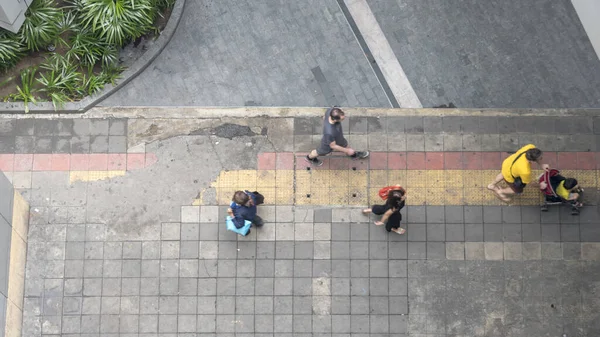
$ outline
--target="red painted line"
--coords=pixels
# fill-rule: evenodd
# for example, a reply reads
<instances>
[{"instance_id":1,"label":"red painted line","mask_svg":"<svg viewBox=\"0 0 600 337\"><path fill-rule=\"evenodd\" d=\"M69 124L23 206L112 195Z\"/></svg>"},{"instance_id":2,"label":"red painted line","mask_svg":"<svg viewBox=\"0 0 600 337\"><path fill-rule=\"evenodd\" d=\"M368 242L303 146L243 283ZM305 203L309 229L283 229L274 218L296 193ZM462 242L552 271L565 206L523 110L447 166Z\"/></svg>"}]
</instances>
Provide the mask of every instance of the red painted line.
<instances>
[{"instance_id":1,"label":"red painted line","mask_svg":"<svg viewBox=\"0 0 600 337\"><path fill-rule=\"evenodd\" d=\"M44 171L85 171L122 170L132 170L139 169L153 165L159 160L154 153L113 153L109 154L103 153L98 154L0 154L0 171L11 172Z\"/></svg>"},{"instance_id":2,"label":"red painted line","mask_svg":"<svg viewBox=\"0 0 600 337\"><path fill-rule=\"evenodd\" d=\"M414 170L500 170L504 159L511 155L506 152L472 151L464 152L385 152L374 151L368 160L353 160L340 153L319 158L324 161L321 167L311 167L311 169L321 170L325 169L338 170L356 169L385 170L401 170L405 169ZM600 152L544 152L544 162L555 168L563 170L569 169L586 170L600 170ZM282 152L284 153L259 153L258 158L258 169L290 169L294 168L304 170L311 166L304 159L305 153ZM295 155L295 166L292 159Z\"/></svg>"}]
</instances>

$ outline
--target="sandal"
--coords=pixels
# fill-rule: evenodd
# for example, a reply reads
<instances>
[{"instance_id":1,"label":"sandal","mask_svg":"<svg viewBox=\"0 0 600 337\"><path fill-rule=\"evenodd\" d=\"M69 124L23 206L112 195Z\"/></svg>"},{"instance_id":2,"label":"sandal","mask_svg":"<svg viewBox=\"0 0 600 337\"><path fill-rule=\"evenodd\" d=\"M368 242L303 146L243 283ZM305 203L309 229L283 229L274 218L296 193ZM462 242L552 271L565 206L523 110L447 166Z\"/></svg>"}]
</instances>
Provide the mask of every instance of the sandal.
<instances>
[{"instance_id":1,"label":"sandal","mask_svg":"<svg viewBox=\"0 0 600 337\"><path fill-rule=\"evenodd\" d=\"M375 225L380 226L384 225L384 223L380 221L375 221L375 223L374 221Z\"/></svg>"},{"instance_id":2,"label":"sandal","mask_svg":"<svg viewBox=\"0 0 600 337\"><path fill-rule=\"evenodd\" d=\"M402 235L406 233L406 230L403 228L399 228L398 231L396 231L394 232L400 235Z\"/></svg>"}]
</instances>

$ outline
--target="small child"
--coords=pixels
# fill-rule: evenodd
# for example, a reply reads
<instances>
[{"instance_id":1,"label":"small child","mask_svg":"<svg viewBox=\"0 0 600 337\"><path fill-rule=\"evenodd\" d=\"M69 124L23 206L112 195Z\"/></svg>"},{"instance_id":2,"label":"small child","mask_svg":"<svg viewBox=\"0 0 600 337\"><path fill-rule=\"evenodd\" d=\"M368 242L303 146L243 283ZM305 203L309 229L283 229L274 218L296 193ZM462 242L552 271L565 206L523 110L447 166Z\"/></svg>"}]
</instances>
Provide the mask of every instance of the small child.
<instances>
[{"instance_id":1,"label":"small child","mask_svg":"<svg viewBox=\"0 0 600 337\"><path fill-rule=\"evenodd\" d=\"M584 205L579 201L581 189L578 185L578 181L574 178L567 178L559 182L555 190L556 194L565 201L571 202L574 207L581 207ZM540 189L544 190L548 185L544 182L540 182Z\"/></svg>"},{"instance_id":2,"label":"small child","mask_svg":"<svg viewBox=\"0 0 600 337\"><path fill-rule=\"evenodd\" d=\"M393 231L398 234L403 234L407 231L399 226L400 225L402 218L400 211L405 206L406 194L404 189L401 188L396 190L389 190L386 202L384 205L375 205L368 209L362 210L363 214L367 214L371 213L379 215L383 215L380 221L376 221L374 225L381 226L385 224L387 232Z\"/></svg>"},{"instance_id":3,"label":"small child","mask_svg":"<svg viewBox=\"0 0 600 337\"><path fill-rule=\"evenodd\" d=\"M262 218L257 215L257 198L257 194L247 191L236 191L233 196L231 206L227 211L232 218L234 225L238 228L243 228L246 220L252 222L253 225L260 227L264 224Z\"/></svg>"}]
</instances>

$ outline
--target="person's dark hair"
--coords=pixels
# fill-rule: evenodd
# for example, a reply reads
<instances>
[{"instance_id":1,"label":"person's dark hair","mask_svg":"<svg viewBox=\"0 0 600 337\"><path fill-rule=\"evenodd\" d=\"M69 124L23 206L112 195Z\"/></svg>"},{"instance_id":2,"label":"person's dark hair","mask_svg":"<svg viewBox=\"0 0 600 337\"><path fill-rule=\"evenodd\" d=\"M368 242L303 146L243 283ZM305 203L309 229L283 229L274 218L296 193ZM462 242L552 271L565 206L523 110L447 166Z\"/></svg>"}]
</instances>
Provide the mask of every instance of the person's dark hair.
<instances>
[{"instance_id":1,"label":"person's dark hair","mask_svg":"<svg viewBox=\"0 0 600 337\"><path fill-rule=\"evenodd\" d=\"M386 202L388 206L390 206L394 208L400 208L400 206L402 202L402 196L404 196L405 192L402 188L398 190L390 190L388 193L388 197Z\"/></svg>"},{"instance_id":2,"label":"person's dark hair","mask_svg":"<svg viewBox=\"0 0 600 337\"><path fill-rule=\"evenodd\" d=\"M536 148L534 148L526 151L525 155L528 161L536 161L541 157L543 153L540 149Z\"/></svg>"},{"instance_id":3,"label":"person's dark hair","mask_svg":"<svg viewBox=\"0 0 600 337\"><path fill-rule=\"evenodd\" d=\"M331 111L330 115L333 120L335 121L339 121L341 118L341 117L345 115L345 114L341 109L337 108L333 108Z\"/></svg>"},{"instance_id":4,"label":"person's dark hair","mask_svg":"<svg viewBox=\"0 0 600 337\"><path fill-rule=\"evenodd\" d=\"M575 187L578 183L576 179L574 178L566 178L564 182L564 188L568 189L569 190Z\"/></svg>"},{"instance_id":5,"label":"person's dark hair","mask_svg":"<svg viewBox=\"0 0 600 337\"><path fill-rule=\"evenodd\" d=\"M396 190L390 190L388 193L388 199L392 197L396 197L400 198L400 197L404 196L405 192L404 189L398 189Z\"/></svg>"},{"instance_id":6,"label":"person's dark hair","mask_svg":"<svg viewBox=\"0 0 600 337\"><path fill-rule=\"evenodd\" d=\"M232 200L237 204L241 205L245 205L248 201L250 197L243 191L236 191L233 196Z\"/></svg>"}]
</instances>

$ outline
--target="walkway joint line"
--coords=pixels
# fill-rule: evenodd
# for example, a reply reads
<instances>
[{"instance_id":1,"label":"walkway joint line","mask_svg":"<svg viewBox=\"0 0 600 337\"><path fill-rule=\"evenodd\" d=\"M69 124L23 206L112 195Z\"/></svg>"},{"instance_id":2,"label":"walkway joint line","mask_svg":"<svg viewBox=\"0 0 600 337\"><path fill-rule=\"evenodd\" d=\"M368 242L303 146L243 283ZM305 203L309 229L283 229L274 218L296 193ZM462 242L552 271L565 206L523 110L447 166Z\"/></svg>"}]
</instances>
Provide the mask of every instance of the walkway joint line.
<instances>
[{"instance_id":1,"label":"walkway joint line","mask_svg":"<svg viewBox=\"0 0 600 337\"><path fill-rule=\"evenodd\" d=\"M338 0L338 2L367 58L380 82L393 107L410 108L421 108L423 107L418 97L384 34L369 6L366 0Z\"/></svg>"}]
</instances>

